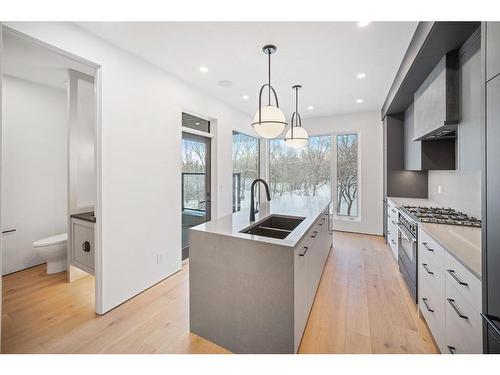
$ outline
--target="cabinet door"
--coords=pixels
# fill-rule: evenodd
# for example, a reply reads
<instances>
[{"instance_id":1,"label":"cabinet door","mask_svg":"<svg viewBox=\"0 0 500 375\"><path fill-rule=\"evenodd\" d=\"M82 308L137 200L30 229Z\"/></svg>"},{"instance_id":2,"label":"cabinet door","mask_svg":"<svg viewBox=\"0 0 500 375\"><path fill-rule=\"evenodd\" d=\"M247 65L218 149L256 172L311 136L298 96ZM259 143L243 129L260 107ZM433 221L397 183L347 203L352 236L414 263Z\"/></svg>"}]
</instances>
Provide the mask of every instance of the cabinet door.
<instances>
[{"instance_id":1,"label":"cabinet door","mask_svg":"<svg viewBox=\"0 0 500 375\"><path fill-rule=\"evenodd\" d=\"M500 260L500 232L499 228L500 222L500 146L500 77L497 77L486 84L486 102L487 107L486 120L486 142L487 146L486 151L486 200L487 204L486 213L486 220L484 224L486 232L486 245L485 258L488 271L485 276L486 285L488 302L487 313L495 317L500 317L500 296L498 292L498 285L500 285L500 274L499 270Z\"/></svg>"},{"instance_id":2,"label":"cabinet door","mask_svg":"<svg viewBox=\"0 0 500 375\"><path fill-rule=\"evenodd\" d=\"M308 283L308 269L309 253L308 255L309 247L307 239L304 239L294 251L294 348L297 353L305 327L308 318L309 310Z\"/></svg>"},{"instance_id":3,"label":"cabinet door","mask_svg":"<svg viewBox=\"0 0 500 375\"><path fill-rule=\"evenodd\" d=\"M414 108L412 103L405 112L404 115L404 162L405 170L421 170L421 141L413 141L414 137Z\"/></svg>"},{"instance_id":4,"label":"cabinet door","mask_svg":"<svg viewBox=\"0 0 500 375\"><path fill-rule=\"evenodd\" d=\"M486 25L486 73L487 81L494 77L500 73L500 22L487 22Z\"/></svg>"},{"instance_id":5,"label":"cabinet door","mask_svg":"<svg viewBox=\"0 0 500 375\"><path fill-rule=\"evenodd\" d=\"M85 221L77 220L73 219L71 227L72 229L72 265L92 274L94 270L94 256L95 252L94 247L94 233L93 224Z\"/></svg>"}]
</instances>

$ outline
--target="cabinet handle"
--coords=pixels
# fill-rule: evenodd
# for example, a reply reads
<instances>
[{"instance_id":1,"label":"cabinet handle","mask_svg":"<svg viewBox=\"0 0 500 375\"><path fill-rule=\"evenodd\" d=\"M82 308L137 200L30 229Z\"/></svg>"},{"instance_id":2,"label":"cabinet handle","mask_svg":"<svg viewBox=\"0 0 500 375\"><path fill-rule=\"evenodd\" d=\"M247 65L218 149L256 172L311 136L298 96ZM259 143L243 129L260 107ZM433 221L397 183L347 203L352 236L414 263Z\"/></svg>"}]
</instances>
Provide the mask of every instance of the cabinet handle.
<instances>
[{"instance_id":1,"label":"cabinet handle","mask_svg":"<svg viewBox=\"0 0 500 375\"><path fill-rule=\"evenodd\" d=\"M455 271L451 269L447 269L447 271L454 279L457 283L463 286L469 286L468 283L467 283L462 280L456 275Z\"/></svg>"},{"instance_id":2,"label":"cabinet handle","mask_svg":"<svg viewBox=\"0 0 500 375\"><path fill-rule=\"evenodd\" d=\"M391 232L389 231L387 231L388 236Z\"/></svg>"},{"instance_id":3,"label":"cabinet handle","mask_svg":"<svg viewBox=\"0 0 500 375\"><path fill-rule=\"evenodd\" d=\"M424 263L422 263L423 268L424 268L427 273L432 275L435 273L433 272L428 269L428 265Z\"/></svg>"},{"instance_id":4,"label":"cabinet handle","mask_svg":"<svg viewBox=\"0 0 500 375\"><path fill-rule=\"evenodd\" d=\"M395 225L396 225L396 222L392 220L392 224Z\"/></svg>"},{"instance_id":5,"label":"cabinet handle","mask_svg":"<svg viewBox=\"0 0 500 375\"><path fill-rule=\"evenodd\" d=\"M391 239L391 242L395 245L396 245L396 241L395 243L394 239Z\"/></svg>"},{"instance_id":6,"label":"cabinet handle","mask_svg":"<svg viewBox=\"0 0 500 375\"><path fill-rule=\"evenodd\" d=\"M318 223L319 226L322 226L324 224L322 223Z\"/></svg>"},{"instance_id":7,"label":"cabinet handle","mask_svg":"<svg viewBox=\"0 0 500 375\"><path fill-rule=\"evenodd\" d=\"M307 254L308 248L309 247L304 247L303 249L305 250L301 253L299 253L299 256L305 256L306 252Z\"/></svg>"},{"instance_id":8,"label":"cabinet handle","mask_svg":"<svg viewBox=\"0 0 500 375\"><path fill-rule=\"evenodd\" d=\"M90 241L86 241L82 243L82 250L85 252L90 252L91 248L91 246L89 242Z\"/></svg>"},{"instance_id":9,"label":"cabinet handle","mask_svg":"<svg viewBox=\"0 0 500 375\"><path fill-rule=\"evenodd\" d=\"M468 320L468 317L462 313L456 304L454 299L447 298L447 300L452 307L456 313L460 318Z\"/></svg>"},{"instance_id":10,"label":"cabinet handle","mask_svg":"<svg viewBox=\"0 0 500 375\"><path fill-rule=\"evenodd\" d=\"M316 238L316 237L318 233L318 231L314 231L313 234L315 235L311 235L311 238Z\"/></svg>"},{"instance_id":11,"label":"cabinet handle","mask_svg":"<svg viewBox=\"0 0 500 375\"><path fill-rule=\"evenodd\" d=\"M396 213L396 210L395 209L391 209L393 213Z\"/></svg>"},{"instance_id":12,"label":"cabinet handle","mask_svg":"<svg viewBox=\"0 0 500 375\"><path fill-rule=\"evenodd\" d=\"M447 347L451 355L452 354L456 354L456 348L452 346L448 345Z\"/></svg>"},{"instance_id":13,"label":"cabinet handle","mask_svg":"<svg viewBox=\"0 0 500 375\"><path fill-rule=\"evenodd\" d=\"M427 301L428 301L427 298L422 298L422 300L426 308L429 312L434 312L434 310L430 308Z\"/></svg>"},{"instance_id":14,"label":"cabinet handle","mask_svg":"<svg viewBox=\"0 0 500 375\"><path fill-rule=\"evenodd\" d=\"M433 252L434 252L434 249L430 248L426 242L422 242L423 245L428 251Z\"/></svg>"}]
</instances>

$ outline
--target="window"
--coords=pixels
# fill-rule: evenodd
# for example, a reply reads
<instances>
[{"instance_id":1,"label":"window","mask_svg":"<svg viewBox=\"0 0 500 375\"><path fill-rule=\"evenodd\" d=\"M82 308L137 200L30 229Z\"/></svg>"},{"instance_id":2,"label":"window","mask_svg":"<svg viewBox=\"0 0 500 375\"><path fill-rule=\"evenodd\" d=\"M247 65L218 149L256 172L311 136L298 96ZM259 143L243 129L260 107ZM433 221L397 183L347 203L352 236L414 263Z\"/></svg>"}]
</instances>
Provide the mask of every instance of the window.
<instances>
[{"instance_id":1,"label":"window","mask_svg":"<svg viewBox=\"0 0 500 375\"><path fill-rule=\"evenodd\" d=\"M336 178L336 210L337 216L354 217L358 216L358 157L358 134L343 134L336 136L336 166L335 170Z\"/></svg>"},{"instance_id":2,"label":"window","mask_svg":"<svg viewBox=\"0 0 500 375\"><path fill-rule=\"evenodd\" d=\"M185 113L182 113L182 126L188 128L201 131L208 133L210 133L210 121Z\"/></svg>"},{"instance_id":3,"label":"window","mask_svg":"<svg viewBox=\"0 0 500 375\"><path fill-rule=\"evenodd\" d=\"M250 189L252 181L259 177L259 139L254 137L250 136L234 131L233 134L232 155L233 175L233 191L232 195L233 199L233 212L250 207ZM256 195L256 200L258 200L258 189Z\"/></svg>"},{"instance_id":4,"label":"window","mask_svg":"<svg viewBox=\"0 0 500 375\"><path fill-rule=\"evenodd\" d=\"M326 136L311 136L306 147L298 150L288 147L283 139L272 139L269 144L270 152L269 158L270 168L270 186L272 197L291 196L295 195L302 196L331 196L331 135Z\"/></svg>"}]
</instances>

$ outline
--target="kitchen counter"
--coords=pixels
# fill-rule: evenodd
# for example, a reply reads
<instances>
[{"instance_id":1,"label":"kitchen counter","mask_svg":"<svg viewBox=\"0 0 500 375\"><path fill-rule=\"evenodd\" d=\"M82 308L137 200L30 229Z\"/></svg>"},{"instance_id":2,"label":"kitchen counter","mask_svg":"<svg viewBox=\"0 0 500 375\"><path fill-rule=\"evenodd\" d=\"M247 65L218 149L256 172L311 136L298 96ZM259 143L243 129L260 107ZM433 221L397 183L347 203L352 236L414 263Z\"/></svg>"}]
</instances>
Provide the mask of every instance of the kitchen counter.
<instances>
[{"instance_id":1,"label":"kitchen counter","mask_svg":"<svg viewBox=\"0 0 500 375\"><path fill-rule=\"evenodd\" d=\"M73 214L69 217L82 220L89 222L96 223L96 218L94 213L93 211L91 212L75 214Z\"/></svg>"},{"instance_id":2,"label":"kitchen counter","mask_svg":"<svg viewBox=\"0 0 500 375\"><path fill-rule=\"evenodd\" d=\"M245 210L234 213L191 228L190 230L232 237L291 247L295 247L316 219L330 204L330 198L320 197L281 197L283 198L273 199L269 202L262 203L253 223L249 221L249 211ZM306 217L285 239L277 239L242 233L240 231L258 222L272 214L289 216Z\"/></svg>"},{"instance_id":3,"label":"kitchen counter","mask_svg":"<svg viewBox=\"0 0 500 375\"><path fill-rule=\"evenodd\" d=\"M426 223L419 222L419 226L430 236L443 247L463 265L481 280L481 229L479 228L453 225ZM442 206L428 199L396 197L387 197L398 207L406 205L429 207L440 207Z\"/></svg>"},{"instance_id":4,"label":"kitchen counter","mask_svg":"<svg viewBox=\"0 0 500 375\"><path fill-rule=\"evenodd\" d=\"M465 267L481 280L481 229L479 228L452 225L425 223L419 223L420 227L431 237L442 246Z\"/></svg>"}]
</instances>

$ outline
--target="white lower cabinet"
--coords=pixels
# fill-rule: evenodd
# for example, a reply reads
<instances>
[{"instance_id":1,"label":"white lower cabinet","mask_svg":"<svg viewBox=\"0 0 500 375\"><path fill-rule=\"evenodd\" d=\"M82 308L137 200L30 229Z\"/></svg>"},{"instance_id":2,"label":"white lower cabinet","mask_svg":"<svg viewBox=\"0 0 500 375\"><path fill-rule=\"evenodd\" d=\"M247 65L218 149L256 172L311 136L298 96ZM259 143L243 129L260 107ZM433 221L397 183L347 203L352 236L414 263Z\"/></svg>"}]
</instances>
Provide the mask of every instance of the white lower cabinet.
<instances>
[{"instance_id":1,"label":"white lower cabinet","mask_svg":"<svg viewBox=\"0 0 500 375\"><path fill-rule=\"evenodd\" d=\"M332 237L328 227L328 212L323 212L294 250L294 349L297 353L301 340L316 293L330 249L332 242Z\"/></svg>"},{"instance_id":2,"label":"white lower cabinet","mask_svg":"<svg viewBox=\"0 0 500 375\"><path fill-rule=\"evenodd\" d=\"M481 281L456 260L452 255L429 236L426 232L419 228L418 260L419 260L418 277L419 299L418 303L420 311L427 323L433 337L441 352L454 354L477 353L482 353L482 330L480 313L481 309Z\"/></svg>"},{"instance_id":3,"label":"white lower cabinet","mask_svg":"<svg viewBox=\"0 0 500 375\"><path fill-rule=\"evenodd\" d=\"M91 274L94 274L95 253L94 242L94 223L82 220L71 218L71 265Z\"/></svg>"},{"instance_id":4,"label":"white lower cabinet","mask_svg":"<svg viewBox=\"0 0 500 375\"><path fill-rule=\"evenodd\" d=\"M393 202L388 199L387 204L387 241L391 249L396 260L398 260L398 220L399 220L398 216L399 212Z\"/></svg>"}]
</instances>

